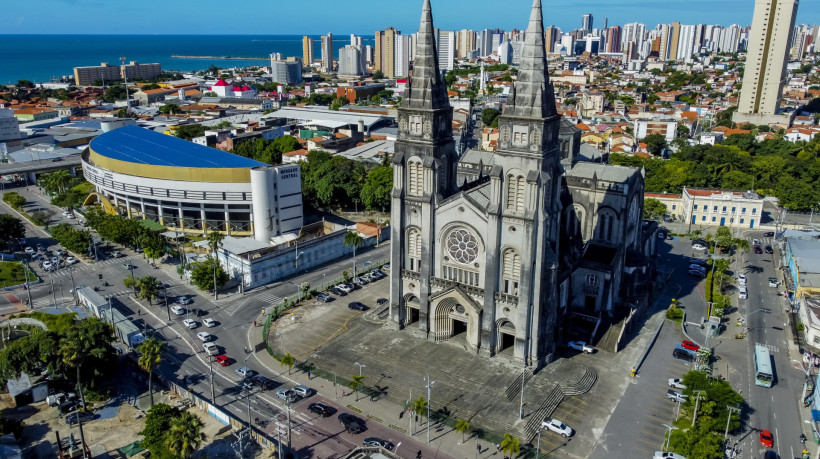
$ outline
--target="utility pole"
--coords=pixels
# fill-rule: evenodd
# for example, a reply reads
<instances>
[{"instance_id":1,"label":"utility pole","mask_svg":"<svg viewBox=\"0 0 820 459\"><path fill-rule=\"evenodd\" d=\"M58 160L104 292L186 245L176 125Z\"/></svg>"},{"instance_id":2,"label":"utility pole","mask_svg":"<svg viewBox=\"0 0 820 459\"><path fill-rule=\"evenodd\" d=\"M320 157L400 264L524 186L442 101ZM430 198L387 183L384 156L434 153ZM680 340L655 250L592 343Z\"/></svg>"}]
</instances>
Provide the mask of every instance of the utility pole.
<instances>
[{"instance_id":1,"label":"utility pole","mask_svg":"<svg viewBox=\"0 0 820 459\"><path fill-rule=\"evenodd\" d=\"M729 410L729 413L727 417L727 423L725 433L725 440L728 439L728 431L731 418L733 412L736 411L740 414L740 408L727 405L727 409Z\"/></svg>"},{"instance_id":2,"label":"utility pole","mask_svg":"<svg viewBox=\"0 0 820 459\"><path fill-rule=\"evenodd\" d=\"M536 453L536 459L539 459L540 453L540 441L542 429L539 428L538 433L538 437Z\"/></svg>"},{"instance_id":3,"label":"utility pole","mask_svg":"<svg viewBox=\"0 0 820 459\"><path fill-rule=\"evenodd\" d=\"M210 381L211 387L211 404L215 406L215 398L214 379L214 375L212 363L213 363L213 356L209 354Z\"/></svg>"},{"instance_id":4,"label":"utility pole","mask_svg":"<svg viewBox=\"0 0 820 459\"><path fill-rule=\"evenodd\" d=\"M706 391L700 390L692 390L695 394L693 398L695 398L696 402L693 418L691 426L694 427L696 420L699 401L703 398L704 398L702 394Z\"/></svg>"},{"instance_id":5,"label":"utility pole","mask_svg":"<svg viewBox=\"0 0 820 459\"><path fill-rule=\"evenodd\" d=\"M73 276L73 272L74 268L73 267L69 267L68 269L71 277L72 287L72 297L74 301L75 306L77 305L78 301L78 295L77 297L76 287Z\"/></svg>"},{"instance_id":6,"label":"utility pole","mask_svg":"<svg viewBox=\"0 0 820 459\"><path fill-rule=\"evenodd\" d=\"M29 272L30 270L29 265L27 260L25 260L25 267L24 271L26 279L26 283L25 285L28 297L28 302L30 311L31 310L33 310L33 305L31 295L31 288L29 278Z\"/></svg>"},{"instance_id":7,"label":"utility pole","mask_svg":"<svg viewBox=\"0 0 820 459\"><path fill-rule=\"evenodd\" d=\"M521 390L520 394L519 413L519 420L523 419L524 409L524 404L523 400L524 394L524 387L526 368L526 360L524 360L524 364L522 370Z\"/></svg>"},{"instance_id":8,"label":"utility pole","mask_svg":"<svg viewBox=\"0 0 820 459\"><path fill-rule=\"evenodd\" d=\"M430 423L431 425L430 414L431 388L435 381L430 381L430 376L428 372L427 379L427 386L426 384L428 398L427 396L427 443L430 444Z\"/></svg>"}]
</instances>

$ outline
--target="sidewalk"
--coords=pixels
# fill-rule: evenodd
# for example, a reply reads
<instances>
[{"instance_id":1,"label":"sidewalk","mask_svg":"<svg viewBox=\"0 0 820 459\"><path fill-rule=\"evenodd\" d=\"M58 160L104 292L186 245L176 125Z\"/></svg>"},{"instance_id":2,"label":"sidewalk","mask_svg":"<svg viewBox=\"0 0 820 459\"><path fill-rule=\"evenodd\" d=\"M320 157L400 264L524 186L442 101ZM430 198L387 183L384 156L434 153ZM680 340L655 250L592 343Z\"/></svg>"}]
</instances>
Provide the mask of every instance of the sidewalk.
<instances>
[{"instance_id":1,"label":"sidewalk","mask_svg":"<svg viewBox=\"0 0 820 459\"><path fill-rule=\"evenodd\" d=\"M390 439L396 445L402 444L396 449L399 456L414 459L417 451L422 451L422 458L489 458L497 455L499 459L504 454L496 451L495 445L483 440L478 440L469 433L464 436L468 442L464 445L460 444L462 440L462 434L447 426L435 424L430 426L430 444L426 444L427 432L427 417L420 416L415 426L416 434L409 436L410 418L406 413L400 418L404 407L384 399L372 401L366 396L361 396L358 401L350 389L340 384L335 387L333 382L314 376L308 379L308 374L300 370L295 370L289 375L286 367L273 358L266 350L255 353L255 357L260 364L280 379L309 386L318 391L328 399L357 412L369 422L377 422L395 431L399 437ZM250 327L248 335L249 344L252 346L264 340L262 326ZM477 443L481 449L481 453L477 454Z\"/></svg>"}]
</instances>

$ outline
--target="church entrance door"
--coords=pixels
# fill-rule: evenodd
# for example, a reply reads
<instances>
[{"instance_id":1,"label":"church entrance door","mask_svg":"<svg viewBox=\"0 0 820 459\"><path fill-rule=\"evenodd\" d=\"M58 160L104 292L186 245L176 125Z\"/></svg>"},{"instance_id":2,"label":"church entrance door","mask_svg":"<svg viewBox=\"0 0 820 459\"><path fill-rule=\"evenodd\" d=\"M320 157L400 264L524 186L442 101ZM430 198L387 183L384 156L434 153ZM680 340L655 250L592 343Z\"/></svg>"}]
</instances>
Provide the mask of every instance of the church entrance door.
<instances>
[{"instance_id":1,"label":"church entrance door","mask_svg":"<svg viewBox=\"0 0 820 459\"><path fill-rule=\"evenodd\" d=\"M466 334L467 330L467 322L454 318L452 321L452 337L458 337L462 334ZM464 338L466 337L461 337Z\"/></svg>"},{"instance_id":2,"label":"church entrance door","mask_svg":"<svg viewBox=\"0 0 820 459\"><path fill-rule=\"evenodd\" d=\"M596 307L597 299L595 296L586 296L585 299L584 309L588 311L595 311Z\"/></svg>"},{"instance_id":3,"label":"church entrance door","mask_svg":"<svg viewBox=\"0 0 820 459\"><path fill-rule=\"evenodd\" d=\"M511 356L514 350L515 338L515 334L501 332L501 339L499 345L499 349L498 353L500 354L505 352L506 350Z\"/></svg>"}]
</instances>

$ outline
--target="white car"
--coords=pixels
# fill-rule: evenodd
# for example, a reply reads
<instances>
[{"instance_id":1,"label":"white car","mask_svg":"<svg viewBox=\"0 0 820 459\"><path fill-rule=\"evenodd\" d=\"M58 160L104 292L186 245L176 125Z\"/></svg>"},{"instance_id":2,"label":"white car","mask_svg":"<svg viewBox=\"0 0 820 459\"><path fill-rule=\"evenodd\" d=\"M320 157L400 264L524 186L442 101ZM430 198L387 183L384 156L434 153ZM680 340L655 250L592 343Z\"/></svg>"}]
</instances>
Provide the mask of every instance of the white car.
<instances>
[{"instance_id":1,"label":"white car","mask_svg":"<svg viewBox=\"0 0 820 459\"><path fill-rule=\"evenodd\" d=\"M190 329L192 329L197 328L198 324L195 320L191 319L184 319L183 322L184 325Z\"/></svg>"},{"instance_id":2,"label":"white car","mask_svg":"<svg viewBox=\"0 0 820 459\"><path fill-rule=\"evenodd\" d=\"M745 286L741 286L739 290L739 298L742 299L747 299L748 297L748 292Z\"/></svg>"},{"instance_id":3,"label":"white car","mask_svg":"<svg viewBox=\"0 0 820 459\"><path fill-rule=\"evenodd\" d=\"M683 456L675 453L670 452L666 452L656 451L654 454L653 459L685 459L687 458Z\"/></svg>"},{"instance_id":4,"label":"white car","mask_svg":"<svg viewBox=\"0 0 820 459\"><path fill-rule=\"evenodd\" d=\"M779 283L779 281L775 278L770 278L769 277L768 282L769 287L778 287Z\"/></svg>"},{"instance_id":5,"label":"white car","mask_svg":"<svg viewBox=\"0 0 820 459\"><path fill-rule=\"evenodd\" d=\"M177 299L177 303L184 305L187 305L192 303L193 301L189 298L186 296L182 296Z\"/></svg>"},{"instance_id":6,"label":"white car","mask_svg":"<svg viewBox=\"0 0 820 459\"><path fill-rule=\"evenodd\" d=\"M29 246L25 248L25 252L29 254L31 254L35 253L35 250L31 247Z\"/></svg>"},{"instance_id":7,"label":"white car","mask_svg":"<svg viewBox=\"0 0 820 459\"><path fill-rule=\"evenodd\" d=\"M202 346L209 355L215 355L219 354L219 350L217 346L213 343L207 342Z\"/></svg>"},{"instance_id":8,"label":"white car","mask_svg":"<svg viewBox=\"0 0 820 459\"><path fill-rule=\"evenodd\" d=\"M65 261L66 264L73 264L78 262L78 261L75 257L71 256L68 256Z\"/></svg>"},{"instance_id":9,"label":"white car","mask_svg":"<svg viewBox=\"0 0 820 459\"><path fill-rule=\"evenodd\" d=\"M210 341L212 335L211 335L208 333L203 331L198 333L197 336L201 341L206 342Z\"/></svg>"},{"instance_id":10,"label":"white car","mask_svg":"<svg viewBox=\"0 0 820 459\"><path fill-rule=\"evenodd\" d=\"M743 274L738 274L738 278L737 278L739 285L743 285L742 286L746 285L747 279L745 275Z\"/></svg>"},{"instance_id":11,"label":"white car","mask_svg":"<svg viewBox=\"0 0 820 459\"><path fill-rule=\"evenodd\" d=\"M669 379L668 380L668 386L672 387L673 388L682 390L686 388L686 386L682 384L682 379L678 378L671 378Z\"/></svg>"},{"instance_id":12,"label":"white car","mask_svg":"<svg viewBox=\"0 0 820 459\"><path fill-rule=\"evenodd\" d=\"M336 288L346 293L350 293L353 291L348 285L343 283L344 284L340 284L335 287Z\"/></svg>"},{"instance_id":13,"label":"white car","mask_svg":"<svg viewBox=\"0 0 820 459\"><path fill-rule=\"evenodd\" d=\"M571 341L568 343L568 347L583 352L591 354L595 352L595 348L593 346L589 345L582 341Z\"/></svg>"},{"instance_id":14,"label":"white car","mask_svg":"<svg viewBox=\"0 0 820 459\"><path fill-rule=\"evenodd\" d=\"M181 315L186 313L186 309L178 305L174 305L170 307L171 311L178 315Z\"/></svg>"},{"instance_id":15,"label":"white car","mask_svg":"<svg viewBox=\"0 0 820 459\"><path fill-rule=\"evenodd\" d=\"M548 418L542 422L541 427L542 429L546 429L563 436L564 437L571 437L574 433L573 429L568 426L561 421L554 418Z\"/></svg>"},{"instance_id":16,"label":"white car","mask_svg":"<svg viewBox=\"0 0 820 459\"><path fill-rule=\"evenodd\" d=\"M206 318L204 319L203 320L203 324L207 327L212 327L216 326L216 323L214 319L210 318Z\"/></svg>"},{"instance_id":17,"label":"white car","mask_svg":"<svg viewBox=\"0 0 820 459\"><path fill-rule=\"evenodd\" d=\"M700 244L693 244L692 247L693 250L698 251L704 251L708 249L707 247Z\"/></svg>"},{"instance_id":18,"label":"white car","mask_svg":"<svg viewBox=\"0 0 820 459\"><path fill-rule=\"evenodd\" d=\"M42 265L43 269L49 271L47 270L51 270L54 266L52 262L48 261L44 261Z\"/></svg>"}]
</instances>

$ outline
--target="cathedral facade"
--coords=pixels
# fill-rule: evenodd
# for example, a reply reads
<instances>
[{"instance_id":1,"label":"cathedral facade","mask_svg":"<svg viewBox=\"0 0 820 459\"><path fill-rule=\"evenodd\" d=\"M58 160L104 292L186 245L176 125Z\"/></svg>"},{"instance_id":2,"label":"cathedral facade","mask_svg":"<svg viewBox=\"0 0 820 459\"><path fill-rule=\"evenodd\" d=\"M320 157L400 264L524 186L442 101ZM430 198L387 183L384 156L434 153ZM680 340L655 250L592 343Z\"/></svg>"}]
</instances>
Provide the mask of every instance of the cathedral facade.
<instances>
[{"instance_id":1,"label":"cathedral facade","mask_svg":"<svg viewBox=\"0 0 820 459\"><path fill-rule=\"evenodd\" d=\"M624 295L634 283L640 292L632 299L637 308L644 294L642 283L652 275L652 260L631 256L638 252L652 255L655 243L644 244L653 234L640 219L643 202L643 175L636 169L577 162L580 133L558 115L547 68L540 0L534 2L521 55L518 76L499 121L499 149L495 152L471 152L459 157L452 135L452 111L438 65L430 0L425 0L417 43L413 74L398 112L399 135L395 145L391 226L392 230L390 323L394 329L410 329L435 342L462 338L467 347L487 357L502 356L529 366L541 366L552 361L557 343L569 336L561 331L574 312L598 323L594 330L626 309Z\"/></svg>"}]
</instances>

